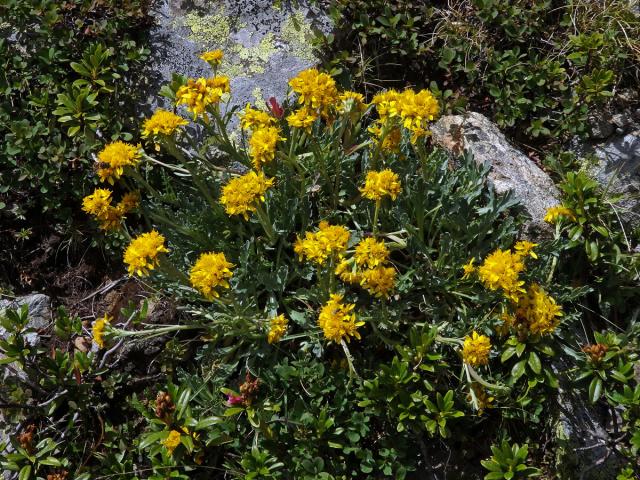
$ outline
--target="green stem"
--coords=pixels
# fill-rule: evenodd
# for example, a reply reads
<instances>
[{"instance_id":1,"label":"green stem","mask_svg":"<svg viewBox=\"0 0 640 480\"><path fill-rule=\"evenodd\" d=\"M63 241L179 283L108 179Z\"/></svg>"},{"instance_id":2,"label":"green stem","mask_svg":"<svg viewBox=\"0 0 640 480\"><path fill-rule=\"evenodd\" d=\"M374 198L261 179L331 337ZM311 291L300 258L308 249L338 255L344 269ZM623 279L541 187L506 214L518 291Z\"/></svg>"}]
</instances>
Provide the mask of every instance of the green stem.
<instances>
[{"instance_id":1,"label":"green stem","mask_svg":"<svg viewBox=\"0 0 640 480\"><path fill-rule=\"evenodd\" d=\"M376 236L378 227L378 221L380 206L381 204L381 200L376 200L374 212L373 223L373 235Z\"/></svg>"},{"instance_id":2,"label":"green stem","mask_svg":"<svg viewBox=\"0 0 640 480\"><path fill-rule=\"evenodd\" d=\"M268 213L261 203L256 206L256 212L258 219L262 226L269 240L272 245L276 242L276 234L272 224L269 217Z\"/></svg>"}]
</instances>

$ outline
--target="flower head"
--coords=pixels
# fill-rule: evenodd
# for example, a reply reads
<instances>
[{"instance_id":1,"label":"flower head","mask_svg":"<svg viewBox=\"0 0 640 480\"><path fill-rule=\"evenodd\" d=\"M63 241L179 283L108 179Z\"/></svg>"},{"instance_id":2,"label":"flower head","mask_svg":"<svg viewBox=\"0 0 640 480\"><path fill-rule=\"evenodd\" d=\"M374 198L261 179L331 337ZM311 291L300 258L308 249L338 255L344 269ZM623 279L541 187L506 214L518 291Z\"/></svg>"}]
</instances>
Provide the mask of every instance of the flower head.
<instances>
[{"instance_id":1,"label":"flower head","mask_svg":"<svg viewBox=\"0 0 640 480\"><path fill-rule=\"evenodd\" d=\"M547 294L543 288L534 283L530 285L525 294L521 295L517 305L515 318L517 327L524 327L530 334L537 335L551 334L560 323L559 317L563 316L562 309L551 296Z\"/></svg>"},{"instance_id":2,"label":"flower head","mask_svg":"<svg viewBox=\"0 0 640 480\"><path fill-rule=\"evenodd\" d=\"M524 292L523 286L525 281L520 280L519 275L525 268L521 255L512 253L509 249L505 251L498 249L492 252L478 268L477 271L480 279L486 287L492 290L502 289L505 296L517 303L520 293Z\"/></svg>"},{"instance_id":3,"label":"flower head","mask_svg":"<svg viewBox=\"0 0 640 480\"><path fill-rule=\"evenodd\" d=\"M531 256L530 257L536 259L539 258L533 249L539 244L528 241L523 240L516 243L514 247L516 254L520 255L523 257Z\"/></svg>"},{"instance_id":4,"label":"flower head","mask_svg":"<svg viewBox=\"0 0 640 480\"><path fill-rule=\"evenodd\" d=\"M223 52L217 48L216 50L204 52L202 54L199 58L204 61L208 63L212 66L216 66L220 64L224 56Z\"/></svg>"},{"instance_id":5,"label":"flower head","mask_svg":"<svg viewBox=\"0 0 640 480\"><path fill-rule=\"evenodd\" d=\"M312 110L306 107L302 107L291 114L287 117L287 121L290 127L295 128L303 129L308 132L310 132L312 126L318 117L316 113Z\"/></svg>"},{"instance_id":6,"label":"flower head","mask_svg":"<svg viewBox=\"0 0 640 480\"><path fill-rule=\"evenodd\" d=\"M185 125L188 125L188 121L172 112L162 109L157 109L152 116L144 121L142 135L143 138L160 135L169 136L173 135L178 128Z\"/></svg>"},{"instance_id":7,"label":"flower head","mask_svg":"<svg viewBox=\"0 0 640 480\"><path fill-rule=\"evenodd\" d=\"M371 103L375 106L377 113L382 124L388 119L398 115L398 111L397 104L400 98L400 93L397 91L392 89L376 94L373 98Z\"/></svg>"},{"instance_id":8,"label":"flower head","mask_svg":"<svg viewBox=\"0 0 640 480\"><path fill-rule=\"evenodd\" d=\"M270 320L270 327L267 338L270 345L277 342L286 334L288 323L288 321L284 315L280 314Z\"/></svg>"},{"instance_id":9,"label":"flower head","mask_svg":"<svg viewBox=\"0 0 640 480\"><path fill-rule=\"evenodd\" d=\"M338 91L334 79L328 74L319 72L317 69L309 69L301 72L295 77L290 80L289 84L293 91L298 94L298 102L310 108L323 114L326 114L329 107L334 104L338 96Z\"/></svg>"},{"instance_id":10,"label":"flower head","mask_svg":"<svg viewBox=\"0 0 640 480\"><path fill-rule=\"evenodd\" d=\"M162 445L164 445L170 455L172 455L175 449L180 445L181 439L181 433L176 430L172 430L166 439L162 441Z\"/></svg>"},{"instance_id":11,"label":"flower head","mask_svg":"<svg viewBox=\"0 0 640 480\"><path fill-rule=\"evenodd\" d=\"M153 270L159 263L158 254L169 252L164 244L165 238L153 229L152 232L144 233L133 239L125 251L124 256L124 261L128 266L129 275L147 276L150 270Z\"/></svg>"},{"instance_id":12,"label":"flower head","mask_svg":"<svg viewBox=\"0 0 640 480\"><path fill-rule=\"evenodd\" d=\"M218 76L207 79L203 78L193 79L188 79L187 83L179 88L176 94L176 101L178 105L184 104L188 110L193 114L196 119L201 115L206 118L206 108L210 105L214 105L220 102L224 94L230 91L229 81L228 77L222 76Z\"/></svg>"},{"instance_id":13,"label":"flower head","mask_svg":"<svg viewBox=\"0 0 640 480\"><path fill-rule=\"evenodd\" d=\"M575 214L572 209L560 205L548 208L543 221L550 223L556 223L564 218L575 222L576 218Z\"/></svg>"},{"instance_id":14,"label":"flower head","mask_svg":"<svg viewBox=\"0 0 640 480\"><path fill-rule=\"evenodd\" d=\"M105 146L103 150L98 153L98 167L97 172L102 182L107 181L113 185L115 180L122 176L125 167L130 166L135 167L139 162L141 155L139 147L120 141L116 141Z\"/></svg>"},{"instance_id":15,"label":"flower head","mask_svg":"<svg viewBox=\"0 0 640 480\"><path fill-rule=\"evenodd\" d=\"M264 173L260 172L251 171L242 176L232 179L223 187L222 194L220 201L224 205L226 213L230 215L242 215L247 221L249 217L249 213L256 211L258 204L265 201L265 195L267 190L273 185L274 179L270 179L265 177Z\"/></svg>"},{"instance_id":16,"label":"flower head","mask_svg":"<svg viewBox=\"0 0 640 480\"><path fill-rule=\"evenodd\" d=\"M400 148L400 144L402 137L402 133L400 127L392 125L385 128L384 124L377 122L368 128L368 131L373 135L372 144L378 147L384 152L393 153L397 153Z\"/></svg>"},{"instance_id":17,"label":"flower head","mask_svg":"<svg viewBox=\"0 0 640 480\"><path fill-rule=\"evenodd\" d=\"M118 204L117 208L125 214L138 207L140 202L140 196L139 192L128 192L123 195L121 200Z\"/></svg>"},{"instance_id":18,"label":"flower head","mask_svg":"<svg viewBox=\"0 0 640 480\"><path fill-rule=\"evenodd\" d=\"M393 267L378 266L371 269L367 269L362 272L361 285L372 295L379 298L389 298L389 292L395 287L396 271Z\"/></svg>"},{"instance_id":19,"label":"flower head","mask_svg":"<svg viewBox=\"0 0 640 480\"><path fill-rule=\"evenodd\" d=\"M305 257L310 261L323 266L329 258L337 258L346 250L350 235L349 230L342 226L332 225L325 221L321 221L317 232L305 232L304 239L298 237L293 249L301 261Z\"/></svg>"},{"instance_id":20,"label":"flower head","mask_svg":"<svg viewBox=\"0 0 640 480\"><path fill-rule=\"evenodd\" d=\"M467 264L463 265L463 274L462 279L468 279L475 271L476 273L476 268L474 265L475 259L471 258Z\"/></svg>"},{"instance_id":21,"label":"flower head","mask_svg":"<svg viewBox=\"0 0 640 480\"><path fill-rule=\"evenodd\" d=\"M439 113L439 105L432 93L428 90L422 90L417 93L411 89L406 89L399 97L396 104L391 107L392 112L400 116L403 126L412 133L412 137L411 141L415 143L417 139L427 134L427 124L435 119Z\"/></svg>"},{"instance_id":22,"label":"flower head","mask_svg":"<svg viewBox=\"0 0 640 480\"><path fill-rule=\"evenodd\" d=\"M94 323L92 329L92 334L93 340L100 349L104 348L105 345L104 340L104 335L106 326L110 323L111 319L106 313L102 318L97 319Z\"/></svg>"},{"instance_id":23,"label":"flower head","mask_svg":"<svg viewBox=\"0 0 640 480\"><path fill-rule=\"evenodd\" d=\"M83 198L83 211L100 219L104 217L108 214L110 208L112 208L111 203L112 199L111 197L112 193L111 190L100 188L94 189L94 193Z\"/></svg>"},{"instance_id":24,"label":"flower head","mask_svg":"<svg viewBox=\"0 0 640 480\"><path fill-rule=\"evenodd\" d=\"M208 252L201 255L191 269L190 274L190 281L192 286L203 294L205 298L210 300L219 297L218 288L229 288L229 284L227 280L233 276L231 269L234 265L228 261L223 253Z\"/></svg>"},{"instance_id":25,"label":"flower head","mask_svg":"<svg viewBox=\"0 0 640 480\"><path fill-rule=\"evenodd\" d=\"M370 237L362 240L356 245L354 255L356 263L359 267L369 268L373 268L386 263L389 257L389 252L384 242L383 241L379 241L372 237Z\"/></svg>"},{"instance_id":26,"label":"flower head","mask_svg":"<svg viewBox=\"0 0 640 480\"><path fill-rule=\"evenodd\" d=\"M274 125L277 120L268 113L264 111L252 108L250 104L247 104L244 110L239 114L240 120L240 125L243 130L253 130L260 129Z\"/></svg>"},{"instance_id":27,"label":"flower head","mask_svg":"<svg viewBox=\"0 0 640 480\"><path fill-rule=\"evenodd\" d=\"M478 333L474 331L471 336L466 336L464 339L462 354L464 362L471 366L488 365L489 357L491 347L490 340L487 336Z\"/></svg>"},{"instance_id":28,"label":"flower head","mask_svg":"<svg viewBox=\"0 0 640 480\"><path fill-rule=\"evenodd\" d=\"M354 262L346 259L342 259L338 264L335 269L335 273L343 282L351 284L360 284L362 280L362 274L358 271L357 266Z\"/></svg>"},{"instance_id":29,"label":"flower head","mask_svg":"<svg viewBox=\"0 0 640 480\"><path fill-rule=\"evenodd\" d=\"M357 328L365 324L362 322L358 322L353 311L355 304L342 304L343 296L338 294L332 294L329 301L323 306L320 312L318 322L323 331L325 339L339 344L342 340L349 342L351 336L357 339L361 338Z\"/></svg>"},{"instance_id":30,"label":"flower head","mask_svg":"<svg viewBox=\"0 0 640 480\"><path fill-rule=\"evenodd\" d=\"M401 191L401 186L398 175L389 169L387 169L380 171L369 171L367 174L364 187L361 187L360 190L365 198L372 200L379 200L386 196L388 196L395 200Z\"/></svg>"},{"instance_id":31,"label":"flower head","mask_svg":"<svg viewBox=\"0 0 640 480\"><path fill-rule=\"evenodd\" d=\"M364 96L359 93L351 91L345 91L340 94L338 98L340 102L337 108L338 112L342 113L347 112L357 112L361 113L365 111L368 105L364 101Z\"/></svg>"},{"instance_id":32,"label":"flower head","mask_svg":"<svg viewBox=\"0 0 640 480\"><path fill-rule=\"evenodd\" d=\"M275 154L277 142L286 140L286 138L281 137L278 128L274 127L263 127L254 131L249 141L249 153L256 170L260 170L264 164L270 163L275 158Z\"/></svg>"}]
</instances>

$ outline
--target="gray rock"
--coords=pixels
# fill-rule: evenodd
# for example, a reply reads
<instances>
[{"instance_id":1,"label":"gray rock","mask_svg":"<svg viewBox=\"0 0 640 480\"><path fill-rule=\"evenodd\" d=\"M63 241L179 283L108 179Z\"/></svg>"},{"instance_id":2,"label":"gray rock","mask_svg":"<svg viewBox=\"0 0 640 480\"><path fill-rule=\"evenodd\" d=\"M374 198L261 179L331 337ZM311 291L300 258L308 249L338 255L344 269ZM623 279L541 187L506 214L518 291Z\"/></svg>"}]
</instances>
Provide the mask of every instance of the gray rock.
<instances>
[{"instance_id":1,"label":"gray rock","mask_svg":"<svg viewBox=\"0 0 640 480\"><path fill-rule=\"evenodd\" d=\"M150 35L153 81L156 87L150 91L149 105L155 105L159 86L170 81L173 73L194 77L211 75L211 67L197 57L205 50L222 49L225 54L220 73L231 77L232 105L244 106L248 101L259 106L272 96L281 101L287 90L287 81L300 71L317 63L311 44L312 28L328 31L331 27L327 16L307 0L292 2L280 2L272 0L244 0L240 2L228 0L162 0L155 12L156 24Z\"/></svg>"},{"instance_id":2,"label":"gray rock","mask_svg":"<svg viewBox=\"0 0 640 480\"><path fill-rule=\"evenodd\" d=\"M598 114L589 115L588 122L591 132L591 138L598 140L602 140L607 138L614 133L614 127L611 122L611 119Z\"/></svg>"},{"instance_id":3,"label":"gray rock","mask_svg":"<svg viewBox=\"0 0 640 480\"><path fill-rule=\"evenodd\" d=\"M29 311L29 317L28 328L33 329L41 329L47 327L50 323L52 319L51 300L47 295L41 294L32 294L12 300L0 300L0 314L7 309L18 309L27 304ZM27 342L32 345L38 345L40 340L38 334L34 332L26 335ZM6 329L0 326L0 337L6 337Z\"/></svg>"},{"instance_id":4,"label":"gray rock","mask_svg":"<svg viewBox=\"0 0 640 480\"><path fill-rule=\"evenodd\" d=\"M640 226L640 131L621 136L617 136L602 144L594 147L591 151L595 156L597 160L596 164L590 167L590 172L609 195L620 195L623 199L615 205L619 215L623 222L628 224L633 228Z\"/></svg>"},{"instance_id":5,"label":"gray rock","mask_svg":"<svg viewBox=\"0 0 640 480\"><path fill-rule=\"evenodd\" d=\"M559 193L550 177L529 158L510 144L495 124L479 113L471 112L464 115L443 116L432 128L433 139L435 143L453 152L459 152L463 149L469 149L478 163L489 163L491 167L489 178L498 193L510 191L519 199L530 218L525 227L525 234L530 238L538 238L551 235L551 228L543 219L548 208L559 203Z\"/></svg>"}]
</instances>

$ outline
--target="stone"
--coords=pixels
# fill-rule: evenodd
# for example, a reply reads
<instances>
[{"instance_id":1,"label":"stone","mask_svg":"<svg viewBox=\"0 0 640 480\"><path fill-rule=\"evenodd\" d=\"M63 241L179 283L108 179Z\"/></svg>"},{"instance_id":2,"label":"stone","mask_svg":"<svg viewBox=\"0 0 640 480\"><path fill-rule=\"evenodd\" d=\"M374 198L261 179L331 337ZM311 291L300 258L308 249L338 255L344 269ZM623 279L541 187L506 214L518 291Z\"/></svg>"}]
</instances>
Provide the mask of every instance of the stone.
<instances>
[{"instance_id":1,"label":"stone","mask_svg":"<svg viewBox=\"0 0 640 480\"><path fill-rule=\"evenodd\" d=\"M39 330L47 327L52 320L51 299L46 295L37 293L10 300L0 300L0 314L7 309L18 309L27 304L29 311L29 320L27 328ZM28 333L25 337L27 342L33 346L38 345L40 341L38 333ZM0 326L0 337L5 338L7 330Z\"/></svg>"},{"instance_id":2,"label":"stone","mask_svg":"<svg viewBox=\"0 0 640 480\"><path fill-rule=\"evenodd\" d=\"M610 118L604 117L599 114L594 114L589 116L588 121L589 126L590 130L590 134L591 138L598 140L602 140L607 138L613 134L615 128L612 124Z\"/></svg>"},{"instance_id":3,"label":"stone","mask_svg":"<svg viewBox=\"0 0 640 480\"><path fill-rule=\"evenodd\" d=\"M150 32L151 65L153 86L149 92L149 104L153 108L159 100L157 94L160 86L169 82L173 73L194 77L212 75L210 66L198 58L203 51L221 49L226 54L218 73L230 76L232 97L230 106L243 106L248 102L263 108L268 99L273 96L281 102L287 91L287 81L301 71L317 63L311 42L314 28L327 32L331 29L329 18L317 7L306 0L294 2L282 2L271 0L245 0L241 2L228 0L162 0L154 10L156 25Z\"/></svg>"},{"instance_id":4,"label":"stone","mask_svg":"<svg viewBox=\"0 0 640 480\"><path fill-rule=\"evenodd\" d=\"M629 134L614 137L604 143L583 150L582 155L586 156L590 153L595 157L596 161L594 165L588 167L590 173L606 191L609 196L622 196L621 200L614 205L623 223L633 228L640 226L640 130Z\"/></svg>"},{"instance_id":5,"label":"stone","mask_svg":"<svg viewBox=\"0 0 640 480\"><path fill-rule=\"evenodd\" d=\"M525 226L525 234L528 238L537 239L550 236L553 230L543 219L548 208L560 203L558 190L549 176L528 157L509 143L497 126L484 116L475 112L470 112L463 115L448 115L443 117L432 126L432 138L435 143L458 155L464 148L473 154L475 161L481 164L491 164L489 179L498 193L512 192L521 203L530 218Z\"/></svg>"}]
</instances>

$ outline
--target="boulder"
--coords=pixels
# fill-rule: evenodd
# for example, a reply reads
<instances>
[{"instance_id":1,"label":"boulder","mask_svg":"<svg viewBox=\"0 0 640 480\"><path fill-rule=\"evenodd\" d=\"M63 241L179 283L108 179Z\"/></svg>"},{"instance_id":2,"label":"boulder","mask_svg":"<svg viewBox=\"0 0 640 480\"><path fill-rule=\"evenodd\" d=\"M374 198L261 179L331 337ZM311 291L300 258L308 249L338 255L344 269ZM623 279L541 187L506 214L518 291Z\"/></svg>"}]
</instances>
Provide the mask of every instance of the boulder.
<instances>
[{"instance_id":1,"label":"boulder","mask_svg":"<svg viewBox=\"0 0 640 480\"><path fill-rule=\"evenodd\" d=\"M473 155L476 162L483 164L487 163L491 165L489 179L498 193L512 192L519 199L530 218L525 226L525 236L534 239L550 236L553 230L543 219L548 208L559 203L559 193L550 177L532 160L508 142L497 126L480 113L471 112L463 115L447 115L438 120L432 127L432 137L435 144L455 153L459 153L463 150L469 150Z\"/></svg>"},{"instance_id":2,"label":"boulder","mask_svg":"<svg viewBox=\"0 0 640 480\"><path fill-rule=\"evenodd\" d=\"M19 309L24 305L28 305L29 315L29 319L28 328L37 330L47 327L50 323L52 319L51 300L47 295L37 293L10 300L0 300L0 314L7 309ZM26 335L26 340L32 345L37 345L40 341L37 333L30 333ZM6 330L0 326L0 338L6 336Z\"/></svg>"}]
</instances>

